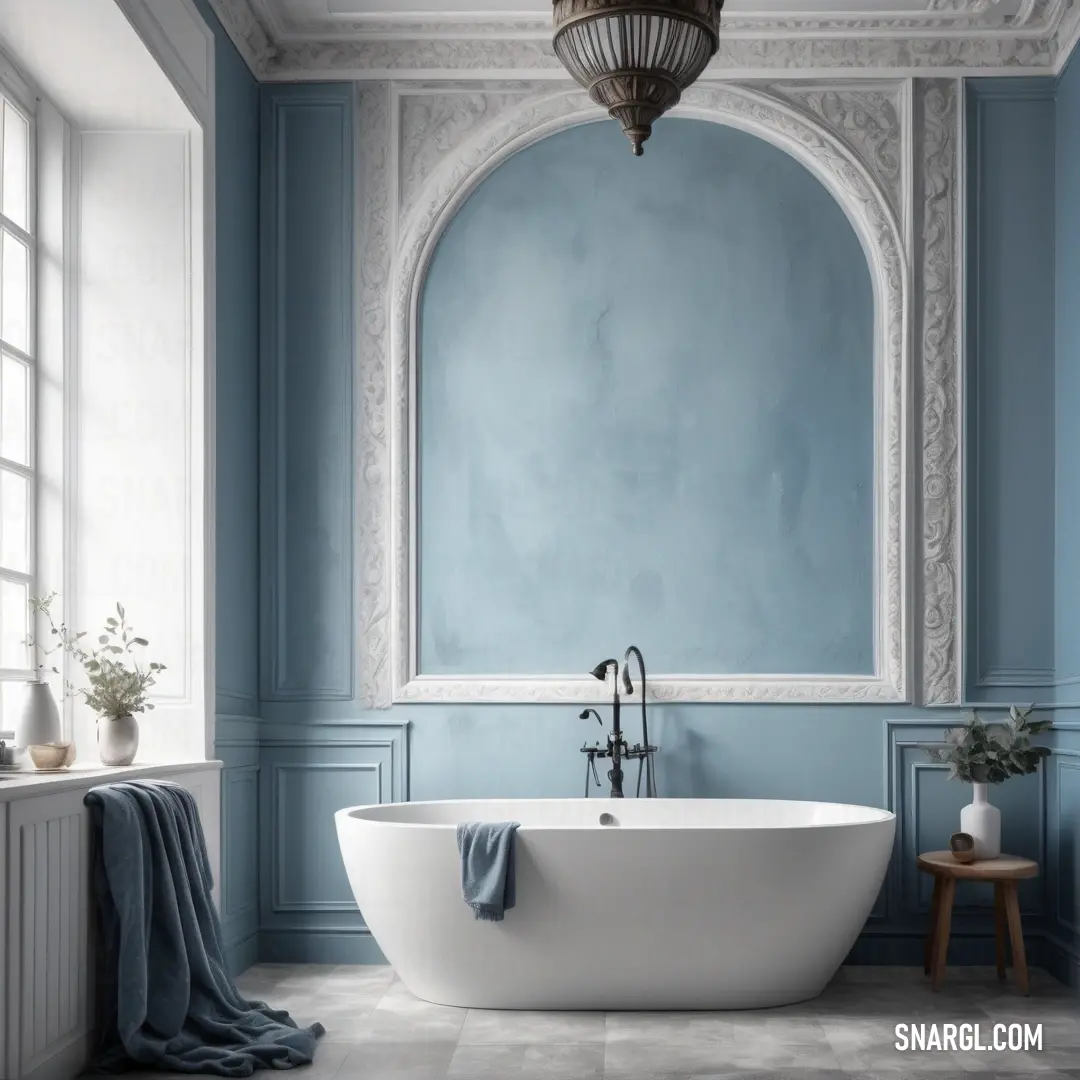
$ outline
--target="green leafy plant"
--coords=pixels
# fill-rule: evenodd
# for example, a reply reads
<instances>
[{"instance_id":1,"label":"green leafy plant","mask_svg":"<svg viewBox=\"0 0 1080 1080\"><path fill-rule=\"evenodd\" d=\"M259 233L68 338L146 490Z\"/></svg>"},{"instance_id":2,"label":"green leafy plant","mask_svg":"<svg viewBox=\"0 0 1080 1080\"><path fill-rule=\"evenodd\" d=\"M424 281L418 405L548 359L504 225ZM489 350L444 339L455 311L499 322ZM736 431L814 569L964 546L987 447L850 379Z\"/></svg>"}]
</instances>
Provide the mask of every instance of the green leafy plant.
<instances>
[{"instance_id":1,"label":"green leafy plant","mask_svg":"<svg viewBox=\"0 0 1080 1080\"><path fill-rule=\"evenodd\" d=\"M933 761L949 764L951 778L971 783L1000 783L1011 777L1035 772L1043 758L1051 752L1046 746L1031 746L1030 737L1046 731L1053 725L1051 720L1029 720L1033 706L1022 710L1012 705L1007 721L986 724L974 711L965 726L945 730L945 745L925 745L921 747Z\"/></svg>"},{"instance_id":2,"label":"green leafy plant","mask_svg":"<svg viewBox=\"0 0 1080 1080\"><path fill-rule=\"evenodd\" d=\"M51 647L47 647L35 638L32 632L26 637L26 645L35 651L37 661L34 666L38 681L44 681L47 666L51 673L59 675L61 670L47 659L58 651L72 653L78 650L78 642L86 636L86 632L71 633L63 621L57 626L51 607L57 595L55 591L43 597L29 597L28 604L33 614L42 616L49 622ZM75 691L71 683L65 683L65 690L69 692Z\"/></svg>"},{"instance_id":3,"label":"green leafy plant","mask_svg":"<svg viewBox=\"0 0 1080 1080\"><path fill-rule=\"evenodd\" d=\"M68 690L82 694L90 708L104 719L113 719L154 710L154 705L147 700L158 675L167 668L156 661L141 666L133 650L149 647L148 639L134 634L134 627L126 621L126 613L122 604L116 603L116 615L106 618L104 629L97 639L97 648L88 650L80 643L87 635L85 631L72 634L63 623L56 625L50 607L55 593L43 598L30 600L33 610L44 615L49 622L51 635L57 637L57 644L46 650L29 639L44 657L58 650L66 652L80 664L87 676L89 687L77 689L69 683ZM44 667L43 662L37 666L40 672Z\"/></svg>"},{"instance_id":4,"label":"green leafy plant","mask_svg":"<svg viewBox=\"0 0 1080 1080\"><path fill-rule=\"evenodd\" d=\"M153 662L141 668L132 651L135 647L144 648L150 643L145 638L134 635L134 628L126 622L125 609L117 602L116 609L117 615L106 618L104 631L98 638L98 648L88 653L80 649L78 655L91 687L80 691L89 706L103 718L112 719L153 710L154 706L147 699L159 673L165 670L165 665Z\"/></svg>"}]
</instances>

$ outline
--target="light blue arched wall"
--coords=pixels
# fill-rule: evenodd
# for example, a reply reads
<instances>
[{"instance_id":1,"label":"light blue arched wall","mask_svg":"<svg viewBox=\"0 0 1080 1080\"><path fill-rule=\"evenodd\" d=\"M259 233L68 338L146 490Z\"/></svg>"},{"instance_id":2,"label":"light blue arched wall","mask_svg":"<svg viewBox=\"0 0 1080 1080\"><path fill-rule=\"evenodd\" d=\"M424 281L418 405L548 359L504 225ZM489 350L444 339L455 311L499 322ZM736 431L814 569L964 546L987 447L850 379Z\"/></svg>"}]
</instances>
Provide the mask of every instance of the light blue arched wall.
<instances>
[{"instance_id":1,"label":"light blue arched wall","mask_svg":"<svg viewBox=\"0 0 1080 1080\"><path fill-rule=\"evenodd\" d=\"M351 672L365 629L355 616L346 565L359 544L348 500L358 498L355 467L359 418L341 403L354 400L356 276L373 272L344 243L311 243L308 238L352 236L354 207L366 219L365 162L351 155L358 89L351 84L263 85L260 398L257 428L249 420L249 382L238 379L219 418L219 476L247 470L254 438L259 444L259 720L217 722L227 767L222 800L226 844L241 855L222 864L232 926L257 922L260 958L333 962L380 958L351 901L333 834L332 811L345 805L398 798L579 796L585 773L578 747L598 731L578 719L575 706L414 704L366 710ZM942 846L970 793L916 749L962 717L961 709L862 704L799 705L657 705L650 712L650 733L662 744L658 774L663 795L806 798L890 806L898 816L897 861L853 955L865 961L918 963L929 896L925 876L915 871L914 852ZM1029 594L1046 595L1045 535L1054 528L1043 460L1054 411L1044 374L1054 358L1046 338L1035 337L1030 348L968 352L969 371L985 365L987 377L971 384L988 416L1005 417L1016 380L1031 377L1018 427L984 426L969 446L967 469L974 500L983 500L983 542L981 632L984 655L1006 672L1054 665L1040 655L1047 639L1028 625ZM1061 731L1052 773L1012 781L993 796L1002 807L1004 846L1045 860L1048 874L1023 888L1031 960L1058 958L1056 971L1076 970L1075 896L1077 776L1074 731ZM974 311L994 266L1039 275L1038 282L994 292L997 311L984 311L986 332L1005 341L1038 312L1042 291L1052 287L1053 259L1045 229L1015 229L1018 200L1053 196L1052 156L1040 152L1029 171L1011 168L980 191L978 229L996 260L970 272L968 300ZM1051 97L1009 105L1010 79L980 109L985 136L974 173L1008 162L1010 147L1025 148L1055 108ZM230 686L248 686L250 603L243 574L218 577L219 630L242 638L218 648ZM955 916L955 962L990 962L993 910L978 890L967 893ZM219 518L219 545L252 553L247 496L236 483L237 504ZM613 130L627 167L662 168L675 132L668 117L638 162ZM1024 700L1041 688L1009 684L985 689L998 702ZM1059 424L1059 483L1066 486L1072 444ZM260 882L254 902L247 888L256 849ZM1073 324L1059 303L1059 330L1067 345ZM1073 107L1058 137L1076 140ZM765 312L783 333L787 311L778 307ZM1074 175L1074 154L1059 163L1064 180ZM1060 596L1061 616L1067 622L1073 597ZM590 647L575 670L600 658ZM1076 395L1058 401L1065 420ZM1020 514L1028 528L1002 530ZM387 86L365 84L361 92L387 93ZM1053 921L1057 942L1039 936ZM600 655L627 644L620 634ZM1065 274L1073 267L1059 240ZM1007 437L1007 455L992 442ZM627 712L632 739L638 720Z\"/></svg>"},{"instance_id":2,"label":"light blue arched wall","mask_svg":"<svg viewBox=\"0 0 1080 1080\"><path fill-rule=\"evenodd\" d=\"M483 180L444 230L429 266L419 306L419 671L424 674L572 672L599 660L621 641L640 644L654 671L696 673L856 673L873 671L873 292L866 256L840 205L810 172L787 153L744 131L700 120L669 119L643 159L633 159L616 124L590 122L524 148Z\"/></svg>"}]
</instances>

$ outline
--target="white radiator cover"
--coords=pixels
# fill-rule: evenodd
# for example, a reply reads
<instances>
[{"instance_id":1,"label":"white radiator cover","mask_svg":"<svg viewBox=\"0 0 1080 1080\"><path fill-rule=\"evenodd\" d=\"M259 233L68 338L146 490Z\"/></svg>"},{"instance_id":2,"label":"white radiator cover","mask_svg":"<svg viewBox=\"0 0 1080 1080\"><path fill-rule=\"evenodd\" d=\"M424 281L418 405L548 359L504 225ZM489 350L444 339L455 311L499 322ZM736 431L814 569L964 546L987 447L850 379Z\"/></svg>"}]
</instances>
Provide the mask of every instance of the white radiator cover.
<instances>
[{"instance_id":1,"label":"white radiator cover","mask_svg":"<svg viewBox=\"0 0 1080 1080\"><path fill-rule=\"evenodd\" d=\"M179 782L193 793L199 806L215 882L215 901L219 900L220 840L220 762L203 762L184 765L82 770L61 776L8 780L0 786L0 965L0 1080L68 1080L82 1072L96 1039L95 959L97 924L92 900L90 815L82 800L88 788L114 780L147 776Z\"/></svg>"}]
</instances>

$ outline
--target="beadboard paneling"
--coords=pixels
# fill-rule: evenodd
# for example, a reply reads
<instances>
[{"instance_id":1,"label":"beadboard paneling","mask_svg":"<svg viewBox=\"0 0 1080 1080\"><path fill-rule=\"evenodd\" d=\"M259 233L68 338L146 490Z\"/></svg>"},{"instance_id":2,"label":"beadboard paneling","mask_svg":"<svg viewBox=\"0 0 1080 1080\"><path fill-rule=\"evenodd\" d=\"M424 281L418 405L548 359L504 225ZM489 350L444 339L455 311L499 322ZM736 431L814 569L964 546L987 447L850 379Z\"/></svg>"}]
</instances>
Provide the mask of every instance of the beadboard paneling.
<instances>
[{"instance_id":1,"label":"beadboard paneling","mask_svg":"<svg viewBox=\"0 0 1080 1080\"><path fill-rule=\"evenodd\" d=\"M82 803L84 791L78 790L55 795L23 799L9 803L8 899L10 904L8 954L9 958L7 1067L10 1075L25 1075L87 1037L92 1030L93 948L94 927L89 895L91 876L90 817Z\"/></svg>"}]
</instances>

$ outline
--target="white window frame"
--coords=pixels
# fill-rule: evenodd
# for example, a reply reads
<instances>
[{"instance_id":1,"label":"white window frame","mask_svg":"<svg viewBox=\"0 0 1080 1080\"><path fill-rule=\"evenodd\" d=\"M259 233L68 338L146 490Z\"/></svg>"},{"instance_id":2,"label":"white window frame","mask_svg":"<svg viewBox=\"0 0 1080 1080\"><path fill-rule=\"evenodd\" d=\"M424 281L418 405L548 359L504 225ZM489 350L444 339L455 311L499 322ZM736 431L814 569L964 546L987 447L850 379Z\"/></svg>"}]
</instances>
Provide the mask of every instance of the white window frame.
<instances>
[{"instance_id":1,"label":"white window frame","mask_svg":"<svg viewBox=\"0 0 1080 1080\"><path fill-rule=\"evenodd\" d=\"M0 94L27 119L29 133L28 156L28 231L0 213L0 224L27 245L29 253L28 278L28 352L18 349L0 338L0 347L27 364L28 372L28 466L0 457L0 468L25 477L28 481L28 544L27 573L0 566L0 579L27 585L28 597L34 596L37 578L38 502L38 434L37 391L38 369L37 357L38 333L38 240L37 220L39 176L37 154L37 97L26 80L5 57L0 56ZM0 682L23 682L38 677L32 650L27 647L27 668L0 668ZM35 632L28 603L24 616L25 636Z\"/></svg>"}]
</instances>

